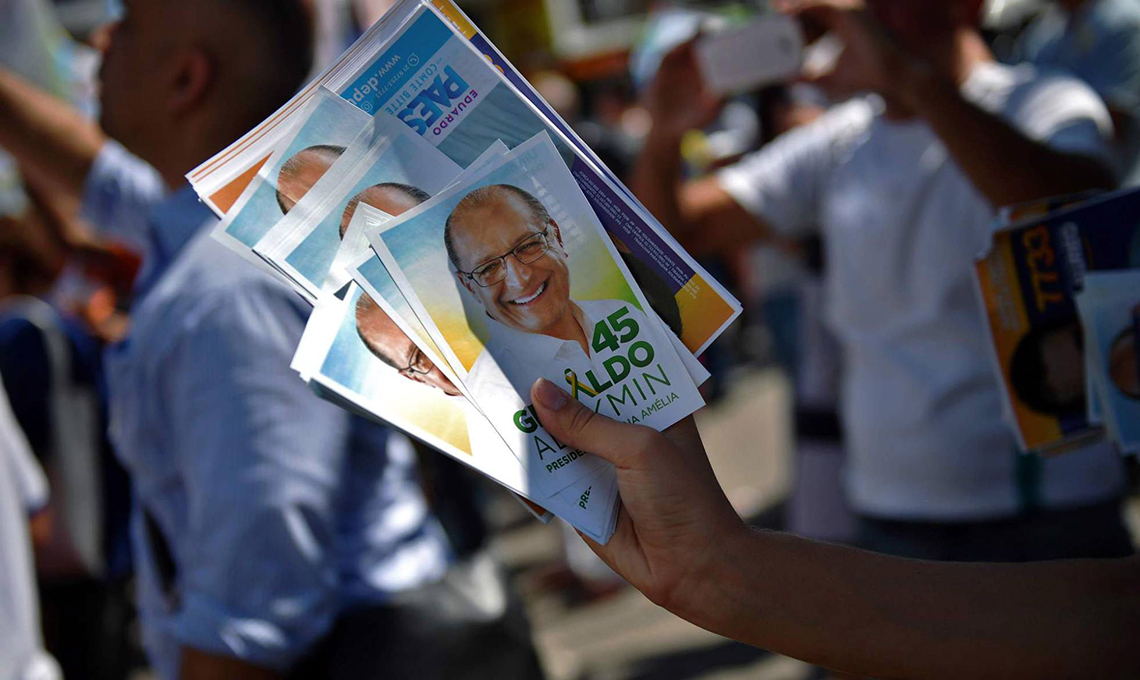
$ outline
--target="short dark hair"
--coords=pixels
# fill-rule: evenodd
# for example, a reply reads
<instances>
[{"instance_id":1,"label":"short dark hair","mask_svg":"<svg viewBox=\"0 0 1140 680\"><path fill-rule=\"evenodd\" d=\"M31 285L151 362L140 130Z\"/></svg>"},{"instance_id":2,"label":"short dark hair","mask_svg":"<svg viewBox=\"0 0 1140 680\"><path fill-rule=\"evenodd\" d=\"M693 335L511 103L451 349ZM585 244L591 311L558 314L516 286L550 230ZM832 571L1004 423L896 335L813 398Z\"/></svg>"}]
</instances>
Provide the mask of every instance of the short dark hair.
<instances>
[{"instance_id":1,"label":"short dark hair","mask_svg":"<svg viewBox=\"0 0 1140 680\"><path fill-rule=\"evenodd\" d=\"M250 74L249 83L254 84L258 90L250 92L246 102L264 102L262 111L252 112L260 121L268 117L279 107L285 103L304 85L312 70L315 44L314 16L311 3L301 0L215 0L228 8L244 13L250 27L258 28L255 39L262 41L265 49L265 63L273 65L256 74ZM246 41L251 39L242 26Z\"/></svg>"},{"instance_id":2,"label":"short dark hair","mask_svg":"<svg viewBox=\"0 0 1140 680\"><path fill-rule=\"evenodd\" d=\"M525 190L513 185L503 184L498 184L478 188L467 194L456 206L449 215L445 223L444 241L448 256L452 264L457 270L461 270L459 259L452 237L452 231L455 215L464 211L480 207L504 195L512 196L522 201L529 211L534 222L543 225L554 222L544 204L531 194Z\"/></svg>"},{"instance_id":3,"label":"short dark hair","mask_svg":"<svg viewBox=\"0 0 1140 680\"><path fill-rule=\"evenodd\" d=\"M276 197L277 203L283 215L289 212L285 205L285 197L280 188L280 178L298 173L301 168L301 158L303 154L313 153L330 157L330 165L344 153L345 147L332 145L321 144L308 147L298 152L284 162L278 173Z\"/></svg>"},{"instance_id":4,"label":"short dark hair","mask_svg":"<svg viewBox=\"0 0 1140 680\"><path fill-rule=\"evenodd\" d=\"M1074 319L1063 319L1032 328L1017 344L1009 365L1009 375L1011 386L1019 401L1038 413L1062 417L1075 415L1085 410L1085 399L1079 399L1061 400L1048 385L1048 367L1042 354L1042 346L1048 337L1061 332L1075 332L1079 344L1082 340L1080 324Z\"/></svg>"},{"instance_id":5,"label":"short dark hair","mask_svg":"<svg viewBox=\"0 0 1140 680\"><path fill-rule=\"evenodd\" d=\"M412 200L418 205L430 199L431 195L417 187L401 183L389 182L371 186L351 198L342 214L342 224L340 228L340 238L343 239L347 228L347 224L343 222L343 215L353 215L361 199L362 194L373 189L381 189L397 191L404 194Z\"/></svg>"},{"instance_id":6,"label":"short dark hair","mask_svg":"<svg viewBox=\"0 0 1140 680\"><path fill-rule=\"evenodd\" d=\"M369 314L378 313L384 314L384 312L366 292L362 292L357 302L355 310L356 328L358 336L371 353L388 366L399 371L402 367L398 365L379 348L367 335L362 329L363 321Z\"/></svg>"}]
</instances>

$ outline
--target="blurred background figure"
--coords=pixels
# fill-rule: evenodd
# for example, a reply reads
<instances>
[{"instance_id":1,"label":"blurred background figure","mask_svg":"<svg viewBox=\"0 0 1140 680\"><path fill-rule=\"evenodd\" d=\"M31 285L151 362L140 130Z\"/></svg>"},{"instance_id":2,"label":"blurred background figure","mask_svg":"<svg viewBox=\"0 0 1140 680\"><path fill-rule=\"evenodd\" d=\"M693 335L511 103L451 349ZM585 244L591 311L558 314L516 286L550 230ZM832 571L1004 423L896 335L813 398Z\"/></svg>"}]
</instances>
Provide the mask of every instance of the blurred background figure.
<instances>
[{"instance_id":1,"label":"blurred background figure","mask_svg":"<svg viewBox=\"0 0 1140 680\"><path fill-rule=\"evenodd\" d=\"M1090 85L1103 99L1112 117L1114 132L1112 147L1115 168L1124 185L1130 186L1140 183L1140 4L1134 0L1053 0L1037 20L1021 35L1014 54L1020 60L1029 61L1042 69L1069 73Z\"/></svg>"},{"instance_id":2,"label":"blurred background figure","mask_svg":"<svg viewBox=\"0 0 1140 680\"><path fill-rule=\"evenodd\" d=\"M981 0L871 0L864 11L829 2L803 3L806 25L832 30L846 46L832 70L814 79L834 97L851 99L715 175L683 183L684 134L711 121L720 103L702 88L691 43L669 52L645 100L655 122L630 185L642 200L693 253L723 253L762 239L782 241L820 234L826 255L826 319L844 349L841 408L848 446L845 486L859 518L860 543L873 550L929 559L1022 560L1064 556L1114 556L1131 551L1115 500L1123 490L1123 466L1110 447L1045 462L1019 454L1001 416L998 387L986 357L981 317L970 283L974 256L986 245L995 205L1113 184L1103 162L1109 123L1103 104L1087 87L1072 79L1038 77L1032 69L1013 69L996 64L979 31ZM928 79L907 79L910 64L921 64ZM1046 546L1032 538L1040 530L1050 531L1054 540Z\"/></svg>"},{"instance_id":3,"label":"blurred background figure","mask_svg":"<svg viewBox=\"0 0 1140 680\"><path fill-rule=\"evenodd\" d=\"M47 482L32 453L31 449L10 408L3 385L0 380L0 631L0 677L4 680L57 680L63 677L56 662L43 648L29 532L29 519L45 507L48 496Z\"/></svg>"},{"instance_id":4,"label":"blurred background figure","mask_svg":"<svg viewBox=\"0 0 1140 680\"><path fill-rule=\"evenodd\" d=\"M27 223L0 217L0 369L17 422L28 439L38 462L45 469L52 493L33 533L45 643L67 674L96 678L121 678L128 672L131 661L128 628L134 618L126 586L132 566L127 529L130 505L129 481L115 457L107 437L107 405L101 358L102 344L80 319L47 303L64 255L36 242L32 216Z\"/></svg>"},{"instance_id":5,"label":"blurred background figure","mask_svg":"<svg viewBox=\"0 0 1140 680\"><path fill-rule=\"evenodd\" d=\"M106 396L102 371L100 331L116 336L121 321L117 307L124 303L133 269L131 258L92 240L78 218L78 203L21 174L17 161L0 149L0 272L0 370L15 417L48 479L52 498L37 518L33 539L44 642L68 677L123 678L132 664L130 629L134 614L126 586L132 569L126 525L130 506L129 481L113 454L106 433ZM51 4L40 0L15 0L0 7L0 63L88 114L94 113L95 50L74 40L60 23ZM115 271L127 270L117 281Z\"/></svg>"}]
</instances>

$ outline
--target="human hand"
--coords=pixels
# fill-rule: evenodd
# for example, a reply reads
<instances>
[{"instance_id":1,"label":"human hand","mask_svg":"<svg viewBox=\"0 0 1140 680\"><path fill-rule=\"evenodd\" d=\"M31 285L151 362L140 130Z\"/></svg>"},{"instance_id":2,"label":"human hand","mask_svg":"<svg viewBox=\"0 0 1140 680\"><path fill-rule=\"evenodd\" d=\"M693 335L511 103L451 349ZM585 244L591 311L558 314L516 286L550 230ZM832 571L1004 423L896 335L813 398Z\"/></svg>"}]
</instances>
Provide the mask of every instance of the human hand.
<instances>
[{"instance_id":1,"label":"human hand","mask_svg":"<svg viewBox=\"0 0 1140 680\"><path fill-rule=\"evenodd\" d=\"M665 54L656 75L645 93L644 104L652 119L654 131L677 137L690 130L702 128L710 124L715 118L723 103L722 99L707 89L697 62L695 46L698 36L675 47Z\"/></svg>"},{"instance_id":2,"label":"human hand","mask_svg":"<svg viewBox=\"0 0 1140 680\"><path fill-rule=\"evenodd\" d=\"M842 98L862 92L875 92L889 99L896 99L895 94L902 80L900 76L914 61L888 33L881 23L871 15L861 0L786 0L777 4L779 10L799 19L804 25L814 29L808 33L833 33L843 44L844 48L832 70L822 73L804 73L801 80L818 86L833 97Z\"/></svg>"},{"instance_id":3,"label":"human hand","mask_svg":"<svg viewBox=\"0 0 1140 680\"><path fill-rule=\"evenodd\" d=\"M649 428L617 422L591 411L549 381L539 380L532 388L533 403L543 425L559 442L597 455L615 465L622 504L615 534L605 546L584 538L601 559L655 603L698 624L703 617L701 605L709 602L704 593L715 587L718 565L730 556L733 541L750 533L732 508L713 474L693 419L688 418L662 433Z\"/></svg>"}]
</instances>

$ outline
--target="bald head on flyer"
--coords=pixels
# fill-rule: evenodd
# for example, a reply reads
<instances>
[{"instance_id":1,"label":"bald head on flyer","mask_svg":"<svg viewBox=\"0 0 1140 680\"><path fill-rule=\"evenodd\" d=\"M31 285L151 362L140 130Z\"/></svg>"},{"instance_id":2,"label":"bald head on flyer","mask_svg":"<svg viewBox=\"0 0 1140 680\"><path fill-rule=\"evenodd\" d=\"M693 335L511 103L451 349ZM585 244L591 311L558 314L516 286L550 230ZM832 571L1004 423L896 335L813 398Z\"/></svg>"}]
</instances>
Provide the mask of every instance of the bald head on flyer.
<instances>
[{"instance_id":1,"label":"bald head on flyer","mask_svg":"<svg viewBox=\"0 0 1140 680\"><path fill-rule=\"evenodd\" d=\"M440 390L448 396L462 396L454 384L368 294L364 292L358 300L355 311L358 335L371 353L391 368L397 370L402 377Z\"/></svg>"},{"instance_id":2,"label":"bald head on flyer","mask_svg":"<svg viewBox=\"0 0 1140 680\"><path fill-rule=\"evenodd\" d=\"M580 322L581 310L570 298L570 276L566 252L559 227L543 204L527 191L511 185L501 184L476 189L462 198L447 220L444 237L448 255L460 284L476 298L491 318L508 328L525 333L545 335L577 343L588 353L586 333Z\"/></svg>"}]
</instances>

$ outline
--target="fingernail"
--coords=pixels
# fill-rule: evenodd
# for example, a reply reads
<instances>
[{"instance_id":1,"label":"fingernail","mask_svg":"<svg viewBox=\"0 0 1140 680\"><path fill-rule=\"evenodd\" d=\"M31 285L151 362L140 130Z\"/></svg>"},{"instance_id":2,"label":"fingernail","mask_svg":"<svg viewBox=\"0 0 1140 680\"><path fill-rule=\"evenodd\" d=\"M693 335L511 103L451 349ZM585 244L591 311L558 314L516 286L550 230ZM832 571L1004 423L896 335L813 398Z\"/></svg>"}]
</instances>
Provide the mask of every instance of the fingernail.
<instances>
[{"instance_id":1,"label":"fingernail","mask_svg":"<svg viewBox=\"0 0 1140 680\"><path fill-rule=\"evenodd\" d=\"M555 411L559 410L567 404L568 396L566 393L553 383L545 379L539 379L535 385L535 396L538 402L546 408Z\"/></svg>"}]
</instances>

